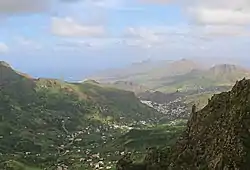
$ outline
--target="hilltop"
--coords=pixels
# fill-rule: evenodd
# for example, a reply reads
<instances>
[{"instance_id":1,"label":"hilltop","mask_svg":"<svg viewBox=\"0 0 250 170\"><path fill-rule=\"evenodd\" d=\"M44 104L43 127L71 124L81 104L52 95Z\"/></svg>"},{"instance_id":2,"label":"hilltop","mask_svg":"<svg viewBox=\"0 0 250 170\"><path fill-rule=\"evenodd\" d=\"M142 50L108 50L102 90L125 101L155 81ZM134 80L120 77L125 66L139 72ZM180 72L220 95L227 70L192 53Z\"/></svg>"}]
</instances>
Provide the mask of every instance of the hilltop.
<instances>
[{"instance_id":1,"label":"hilltop","mask_svg":"<svg viewBox=\"0 0 250 170\"><path fill-rule=\"evenodd\" d=\"M112 87L123 90L130 91L134 92L137 96L138 95L142 93L145 93L143 92L150 90L147 87L133 82L127 81L117 81L113 83L108 83L107 85L111 87Z\"/></svg>"},{"instance_id":2,"label":"hilltop","mask_svg":"<svg viewBox=\"0 0 250 170\"><path fill-rule=\"evenodd\" d=\"M208 88L227 86L231 86L231 88L236 81L245 77L250 79L250 70L248 70L239 66L235 65L226 64L222 64L220 65L216 65L208 69L203 70L195 69L194 69L187 73L182 75L174 76L171 77L171 81L169 81L169 77L166 78L162 80L164 82L160 88L156 89L161 91L178 89L181 91L188 91L197 89Z\"/></svg>"},{"instance_id":3,"label":"hilltop","mask_svg":"<svg viewBox=\"0 0 250 170\"><path fill-rule=\"evenodd\" d=\"M56 166L67 166L74 169L92 169L100 159L93 159L93 162L86 162L90 157L98 152L97 148L101 147L102 144L125 132L132 126L138 122L143 121L152 124L156 123L161 116L157 111L140 102L134 93L117 89L110 87L105 87L95 82L91 81L80 83L70 83L54 79L47 79L43 78L35 79L25 75L16 71L7 63L1 62L0 65L0 153L0 169L4 169L12 167L18 168L25 167L31 167L55 169ZM100 158L106 163L104 158Z\"/></svg>"},{"instance_id":4,"label":"hilltop","mask_svg":"<svg viewBox=\"0 0 250 170\"><path fill-rule=\"evenodd\" d=\"M249 160L250 148L249 144L250 136L249 130L250 108L250 80L243 79L235 84L231 91L219 93L213 96L205 107L199 111L193 106L192 114L187 124L187 127L185 131L179 138L176 144L172 148L163 150L164 149L153 149L149 150L143 164L140 166L142 170L147 168L149 170L167 170L165 169L174 170L197 170L232 169L245 170L249 168L250 158ZM128 170L132 167L138 167L138 164L133 164L128 161L130 156L126 156L117 163L118 170Z\"/></svg>"},{"instance_id":5,"label":"hilltop","mask_svg":"<svg viewBox=\"0 0 250 170\"><path fill-rule=\"evenodd\" d=\"M96 80L103 84L107 84L108 83L113 84L113 87L130 91L142 93L150 90L163 92L164 93L172 93L178 91L185 91L195 90L203 88L212 88L216 87L227 86L232 87L236 80L242 79L243 77L250 78L250 70L244 68L238 65L230 64L218 64L211 67L192 60L186 59L183 59L175 61L148 61L131 65L131 66L126 68L107 71L102 72L99 76L93 76L95 80Z\"/></svg>"},{"instance_id":6,"label":"hilltop","mask_svg":"<svg viewBox=\"0 0 250 170\"><path fill-rule=\"evenodd\" d=\"M98 75L91 76L93 80L94 79L103 83L111 82L112 83L118 81L127 81L132 82L146 86L148 88L152 88L158 86L160 81L162 77L170 76L179 75L187 73L193 69L195 69L202 68L197 63L191 60L185 59L180 59L182 60L174 61L165 60L163 61L150 61L139 63L134 64L123 69L109 70L104 71Z\"/></svg>"}]
</instances>

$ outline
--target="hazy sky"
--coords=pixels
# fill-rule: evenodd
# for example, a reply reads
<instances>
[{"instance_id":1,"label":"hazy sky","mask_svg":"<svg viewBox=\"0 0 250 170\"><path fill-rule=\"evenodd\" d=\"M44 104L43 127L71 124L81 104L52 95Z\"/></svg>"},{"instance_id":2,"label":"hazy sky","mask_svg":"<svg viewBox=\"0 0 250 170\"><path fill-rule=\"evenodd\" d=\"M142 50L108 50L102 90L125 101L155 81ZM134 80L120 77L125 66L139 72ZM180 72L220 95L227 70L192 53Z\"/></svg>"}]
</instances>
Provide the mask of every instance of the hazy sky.
<instances>
[{"instance_id":1,"label":"hazy sky","mask_svg":"<svg viewBox=\"0 0 250 170\"><path fill-rule=\"evenodd\" d=\"M193 57L222 57L239 58L243 59L249 57L250 35L250 0L0 0L0 60L5 60L20 70L39 76L56 76L63 75L66 77L74 74L85 75L97 70L110 67L118 67L129 63L146 59L150 57L153 59L169 59Z\"/></svg>"}]
</instances>

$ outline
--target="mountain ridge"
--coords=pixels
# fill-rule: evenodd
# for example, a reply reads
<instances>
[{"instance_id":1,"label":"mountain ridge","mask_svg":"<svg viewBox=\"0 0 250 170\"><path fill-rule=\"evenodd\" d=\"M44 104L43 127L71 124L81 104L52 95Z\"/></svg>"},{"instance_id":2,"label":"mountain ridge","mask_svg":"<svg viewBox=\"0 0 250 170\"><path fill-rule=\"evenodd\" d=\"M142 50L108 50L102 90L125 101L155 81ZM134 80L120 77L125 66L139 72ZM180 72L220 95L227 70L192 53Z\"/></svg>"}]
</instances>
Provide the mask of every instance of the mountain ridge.
<instances>
[{"instance_id":1,"label":"mountain ridge","mask_svg":"<svg viewBox=\"0 0 250 170\"><path fill-rule=\"evenodd\" d=\"M49 170L57 169L57 166L68 166L74 169L81 168L85 170L94 168L87 162L80 161L90 159L91 155L96 153L96 148L100 147L105 142L112 139L116 135L122 133L124 127L128 128L137 122L141 121L145 121L153 124L162 115L155 110L140 102L133 92L126 91L100 85L92 82L74 83L69 83L54 79L43 79L45 78L31 79L23 76L9 66L4 65L0 65L0 154L0 169L7 169L13 167L25 167L23 166L46 168L51 167Z\"/></svg>"},{"instance_id":2,"label":"mountain ridge","mask_svg":"<svg viewBox=\"0 0 250 170\"><path fill-rule=\"evenodd\" d=\"M250 88L250 80L243 79L235 84L231 91L215 95L209 100L208 105L203 108L202 110L197 112L194 109L185 134L184 132L183 138L179 140L171 156L171 163L170 167L174 169L183 169L184 166L187 169L193 169L193 170L202 168L213 169L223 169L227 168L240 169L244 169L250 165L249 162L250 160L248 156L250 152L250 148L245 142L250 140L250 135L248 131L249 125L248 126L250 106L249 100Z\"/></svg>"},{"instance_id":3,"label":"mountain ridge","mask_svg":"<svg viewBox=\"0 0 250 170\"><path fill-rule=\"evenodd\" d=\"M136 64L134 64L126 68L121 69L111 70L104 71L99 75L90 77L91 79L95 79L98 81L105 82L126 81L133 81L133 82L141 84L141 82L145 82L145 80L149 80L152 78L159 78L167 74L176 74L185 73L189 71L194 68L197 68L198 66L194 61L187 59L180 59L182 60L175 61L171 61L167 60L155 62L150 61ZM139 80L137 82L137 76Z\"/></svg>"},{"instance_id":4,"label":"mountain ridge","mask_svg":"<svg viewBox=\"0 0 250 170\"><path fill-rule=\"evenodd\" d=\"M118 81L130 82L144 86L148 89L157 91L166 92L174 92L181 87L185 89L184 84L188 89L193 87L204 86L206 87L211 86L222 86L227 85L232 86L235 81L243 78L244 77L250 77L250 70L235 64L217 64L210 67L204 66L198 62L188 59L184 59L168 62L170 61L163 62L156 65L152 64L151 67L149 65L153 62L149 61L145 63L138 64L139 66L134 65L134 69L128 67L127 69L130 73L126 75L126 68L115 72L116 76L111 72L108 74L111 79L105 79L105 75L100 78L97 77L96 80L102 83L113 83ZM132 70L137 69L137 72ZM144 70L142 69L148 67Z\"/></svg>"},{"instance_id":5,"label":"mountain ridge","mask_svg":"<svg viewBox=\"0 0 250 170\"><path fill-rule=\"evenodd\" d=\"M250 139L250 120L250 80L244 78L237 82L230 91L214 95L208 100L208 104L201 110L197 111L195 105L193 105L191 116L187 124L186 129L173 147L164 149L151 148L146 155L140 170L210 170L224 170L228 169L245 170L249 168L250 164L250 147L249 143ZM117 170L129 170L137 167L137 164L133 164L128 154L117 163Z\"/></svg>"}]
</instances>

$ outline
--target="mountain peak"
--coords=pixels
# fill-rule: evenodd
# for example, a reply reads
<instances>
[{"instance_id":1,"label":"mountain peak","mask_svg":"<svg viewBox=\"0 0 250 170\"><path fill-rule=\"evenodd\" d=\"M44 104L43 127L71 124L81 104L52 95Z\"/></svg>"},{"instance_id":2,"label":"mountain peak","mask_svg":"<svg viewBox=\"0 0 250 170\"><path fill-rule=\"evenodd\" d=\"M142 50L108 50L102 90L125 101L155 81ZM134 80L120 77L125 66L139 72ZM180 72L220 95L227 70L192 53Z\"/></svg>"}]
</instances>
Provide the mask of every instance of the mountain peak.
<instances>
[{"instance_id":1,"label":"mountain peak","mask_svg":"<svg viewBox=\"0 0 250 170\"><path fill-rule=\"evenodd\" d=\"M184 61L184 62L189 60L185 58L183 58L179 61Z\"/></svg>"},{"instance_id":2,"label":"mountain peak","mask_svg":"<svg viewBox=\"0 0 250 170\"><path fill-rule=\"evenodd\" d=\"M0 66L8 67L11 68L11 67L8 63L4 61L0 61Z\"/></svg>"},{"instance_id":3,"label":"mountain peak","mask_svg":"<svg viewBox=\"0 0 250 170\"><path fill-rule=\"evenodd\" d=\"M97 84L101 84L97 81L92 79L87 79L82 82L84 83Z\"/></svg>"},{"instance_id":4,"label":"mountain peak","mask_svg":"<svg viewBox=\"0 0 250 170\"><path fill-rule=\"evenodd\" d=\"M183 64L192 65L196 65L196 63L192 60L184 58L181 59L173 62L173 64Z\"/></svg>"},{"instance_id":5,"label":"mountain peak","mask_svg":"<svg viewBox=\"0 0 250 170\"><path fill-rule=\"evenodd\" d=\"M236 65L230 64L219 64L221 65L216 65L210 68L209 71L210 73L218 76L235 75L235 74L242 78L245 76L245 77L249 77L250 73L250 71L246 69Z\"/></svg>"},{"instance_id":6,"label":"mountain peak","mask_svg":"<svg viewBox=\"0 0 250 170\"><path fill-rule=\"evenodd\" d=\"M248 79L243 78L241 81L237 81L235 85L233 87L231 92L234 94L238 94L237 95L243 92L250 92L250 80Z\"/></svg>"},{"instance_id":7,"label":"mountain peak","mask_svg":"<svg viewBox=\"0 0 250 170\"><path fill-rule=\"evenodd\" d=\"M220 65L216 65L210 68L210 70L220 70L229 71L233 71L239 69L244 69L239 66L231 64L218 64Z\"/></svg>"},{"instance_id":8,"label":"mountain peak","mask_svg":"<svg viewBox=\"0 0 250 170\"><path fill-rule=\"evenodd\" d=\"M10 82L14 80L15 80L15 81L20 79L21 78L33 79L32 77L24 73L22 73L18 71L17 71L11 67L11 65L4 61L0 61L0 72L1 76L0 79L0 83L6 82Z\"/></svg>"},{"instance_id":9,"label":"mountain peak","mask_svg":"<svg viewBox=\"0 0 250 170\"><path fill-rule=\"evenodd\" d=\"M250 80L243 79L243 80L237 82L231 91L215 95L209 101L207 105L202 110L198 111L193 110L192 114L187 127L186 131L180 139L173 151L170 157L170 163L171 169L180 169L185 166L187 170L210 169L247 169L250 165L250 147L248 144L250 140L250 135L249 131L250 127L249 123L250 115L250 109L249 105L250 97L249 98L250 90Z\"/></svg>"}]
</instances>

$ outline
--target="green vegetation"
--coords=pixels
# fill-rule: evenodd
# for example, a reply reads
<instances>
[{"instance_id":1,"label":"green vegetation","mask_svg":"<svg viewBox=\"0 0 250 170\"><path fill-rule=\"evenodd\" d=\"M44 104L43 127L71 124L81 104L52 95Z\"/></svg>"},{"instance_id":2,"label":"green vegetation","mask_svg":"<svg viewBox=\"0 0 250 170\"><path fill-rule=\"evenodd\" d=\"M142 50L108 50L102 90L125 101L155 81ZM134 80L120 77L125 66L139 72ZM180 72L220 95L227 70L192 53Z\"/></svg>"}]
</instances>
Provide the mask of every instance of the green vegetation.
<instances>
[{"instance_id":1,"label":"green vegetation","mask_svg":"<svg viewBox=\"0 0 250 170\"><path fill-rule=\"evenodd\" d=\"M4 168L4 170L6 169L7 170L11 169L14 170L43 170L39 168L29 167L25 165L24 164L17 161L10 160L8 161L2 162L0 165L1 168Z\"/></svg>"},{"instance_id":2,"label":"green vegetation","mask_svg":"<svg viewBox=\"0 0 250 170\"><path fill-rule=\"evenodd\" d=\"M123 148L120 150L132 150L143 151L147 149L145 148L151 147L164 146L168 146L173 145L180 134L186 126L185 124L175 125L165 124L167 125L161 125L153 127L151 127L143 129L133 129L124 135L123 135L116 140L115 139L115 143L113 143L112 147L117 148Z\"/></svg>"},{"instance_id":3,"label":"green vegetation","mask_svg":"<svg viewBox=\"0 0 250 170\"><path fill-rule=\"evenodd\" d=\"M86 161L92 155L97 153L102 144L127 131L126 127L133 125L135 121L144 120L149 124L153 124L162 116L157 111L141 103L132 92L123 91L108 87L103 87L98 84L92 82L78 83L69 83L51 79L33 79L18 73L12 69L9 65L0 65L0 154L1 170L7 166L11 168L28 170L35 169L30 167L53 169L57 166L67 166L72 169L92 169Z\"/></svg>"},{"instance_id":4,"label":"green vegetation","mask_svg":"<svg viewBox=\"0 0 250 170\"><path fill-rule=\"evenodd\" d=\"M231 91L214 95L205 107L199 111L196 111L195 107L193 107L191 116L186 129L177 142L173 147L165 149L157 148L153 148L148 151L144 159L141 163L145 169L150 170L203 170L226 169L233 169L244 170L249 168L250 164L250 159L249 155L250 151L250 147L249 143L250 139L249 129L250 105L249 101L250 95L250 80L243 79L234 86ZM130 155L126 155L117 162L117 170L130 170L135 169L139 165L132 161Z\"/></svg>"},{"instance_id":5,"label":"green vegetation","mask_svg":"<svg viewBox=\"0 0 250 170\"><path fill-rule=\"evenodd\" d=\"M150 89L146 88L148 87L142 86L142 85L127 81L117 81L113 83L107 83L106 86L112 87L123 90L135 92L134 93L137 95L141 93L145 92Z\"/></svg>"},{"instance_id":6,"label":"green vegetation","mask_svg":"<svg viewBox=\"0 0 250 170\"><path fill-rule=\"evenodd\" d=\"M179 89L183 89L184 85L186 90L172 94L155 93L158 100L171 101L169 105L153 105L172 112L167 116L175 116L182 111L186 111L183 103L189 107L196 105L192 110L192 114L185 131L186 120L159 123L165 115L140 102L134 93L117 89L91 80L81 83L70 83L52 79L33 79L12 69L8 64L0 62L0 169L27 170L41 170L45 168L53 170L63 166L70 170L91 170L97 167L103 167L114 170L116 161L120 159L117 170L130 170L134 167L138 169L157 170L170 169L174 170L185 169L189 170L208 169L229 169L233 167L240 169L249 167L249 116L249 93L250 81L244 80L238 82L232 91L214 95L210 100L211 94L226 89L237 77L246 76L245 71L231 66L215 67L207 71L194 71L187 76L179 75L174 77L165 85ZM138 162L134 164L125 153L132 153L132 158ZM225 78L219 79L225 74ZM196 107L201 110L197 112Z\"/></svg>"}]
</instances>

